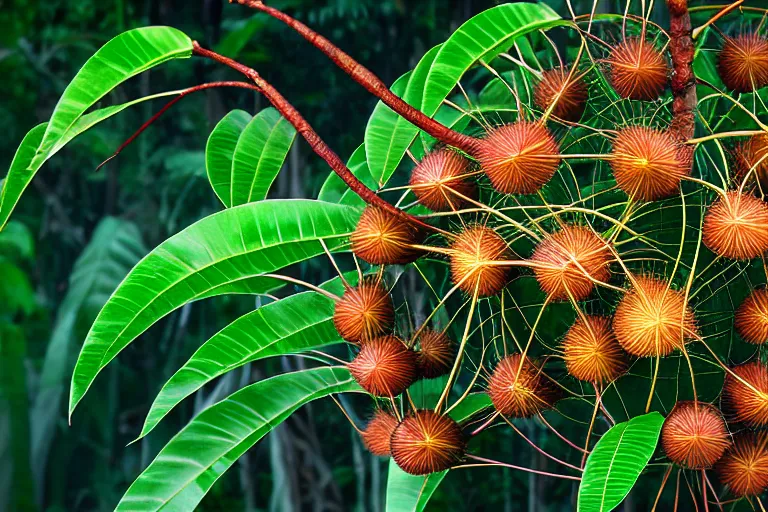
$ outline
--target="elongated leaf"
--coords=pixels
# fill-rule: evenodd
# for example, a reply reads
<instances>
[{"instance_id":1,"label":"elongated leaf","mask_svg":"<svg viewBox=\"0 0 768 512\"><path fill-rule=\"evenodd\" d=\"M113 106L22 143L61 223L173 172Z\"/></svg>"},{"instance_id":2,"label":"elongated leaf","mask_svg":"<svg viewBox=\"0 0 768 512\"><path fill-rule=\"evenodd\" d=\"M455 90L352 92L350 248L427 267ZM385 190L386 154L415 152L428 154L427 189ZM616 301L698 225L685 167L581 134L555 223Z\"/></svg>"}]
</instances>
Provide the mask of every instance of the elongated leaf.
<instances>
[{"instance_id":1,"label":"elongated leaf","mask_svg":"<svg viewBox=\"0 0 768 512\"><path fill-rule=\"evenodd\" d=\"M578 493L578 512L608 512L618 506L630 491L655 451L664 417L656 411L616 425L603 435L594 448L587 461Z\"/></svg>"},{"instance_id":2,"label":"elongated leaf","mask_svg":"<svg viewBox=\"0 0 768 512\"><path fill-rule=\"evenodd\" d=\"M202 412L164 447L156 458L130 487L118 505L116 511L193 510L212 485L232 464L236 459L301 406L310 401L336 393L361 391L345 368L325 367L281 375L248 386Z\"/></svg>"},{"instance_id":3,"label":"elongated leaf","mask_svg":"<svg viewBox=\"0 0 768 512\"><path fill-rule=\"evenodd\" d=\"M312 257L323 252L319 239L327 238L331 250L345 244L345 238L354 228L360 212L355 208L308 200L270 200L235 207L207 217L165 241L135 266L101 311L88 334L74 370L70 398L70 415L99 372L127 345L156 321L177 308L191 301L221 293L231 293L239 283Z\"/></svg>"},{"instance_id":4,"label":"elongated leaf","mask_svg":"<svg viewBox=\"0 0 768 512\"><path fill-rule=\"evenodd\" d=\"M206 147L206 170L213 190L225 207L232 207L231 196L232 171L234 155L238 140L252 116L243 110L233 110L220 120L210 134Z\"/></svg>"},{"instance_id":5,"label":"elongated leaf","mask_svg":"<svg viewBox=\"0 0 768 512\"><path fill-rule=\"evenodd\" d=\"M355 193L332 171L324 183L318 196L318 199L325 201L354 206L364 206L365 202ZM365 147L362 143L353 153L346 165L354 175L370 188L375 189L379 186L372 177L366 159Z\"/></svg>"}]
</instances>

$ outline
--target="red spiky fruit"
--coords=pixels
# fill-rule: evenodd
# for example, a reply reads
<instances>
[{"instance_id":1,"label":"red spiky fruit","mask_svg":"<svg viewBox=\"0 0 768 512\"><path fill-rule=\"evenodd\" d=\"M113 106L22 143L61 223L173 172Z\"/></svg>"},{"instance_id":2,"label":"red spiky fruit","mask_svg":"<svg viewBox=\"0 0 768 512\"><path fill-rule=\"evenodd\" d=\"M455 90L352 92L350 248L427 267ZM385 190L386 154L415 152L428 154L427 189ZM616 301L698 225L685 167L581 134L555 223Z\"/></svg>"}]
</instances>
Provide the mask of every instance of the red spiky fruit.
<instances>
[{"instance_id":1,"label":"red spiky fruit","mask_svg":"<svg viewBox=\"0 0 768 512\"><path fill-rule=\"evenodd\" d=\"M582 300L588 297L594 288L595 281L604 282L610 278L609 264L611 259L611 252L606 242L586 226L567 225L557 232L547 236L538 244L531 258L535 264L534 273L541 289L555 300Z\"/></svg>"},{"instance_id":2,"label":"red spiky fruit","mask_svg":"<svg viewBox=\"0 0 768 512\"><path fill-rule=\"evenodd\" d=\"M739 379L726 372L722 395L723 407L732 416L734 421L753 427L762 427L768 425L768 367L760 362L752 362L732 367L732 371Z\"/></svg>"},{"instance_id":3,"label":"red spiky fruit","mask_svg":"<svg viewBox=\"0 0 768 512\"><path fill-rule=\"evenodd\" d=\"M539 108L545 111L554 103L552 114L557 117L569 121L578 121L582 116L586 107L588 96L587 86L576 71L569 79L570 70L564 70L558 67L544 72L534 91L534 101Z\"/></svg>"},{"instance_id":4,"label":"red spiky fruit","mask_svg":"<svg viewBox=\"0 0 768 512\"><path fill-rule=\"evenodd\" d=\"M668 65L663 55L649 41L632 38L622 42L614 48L608 60L610 81L612 86L621 97L637 100L650 101L659 98L667 83L668 73Z\"/></svg>"},{"instance_id":5,"label":"red spiky fruit","mask_svg":"<svg viewBox=\"0 0 768 512\"><path fill-rule=\"evenodd\" d=\"M740 93L753 91L768 85L768 40L753 33L733 37L725 36L723 47L719 55L719 74L726 87Z\"/></svg>"},{"instance_id":6,"label":"red spiky fruit","mask_svg":"<svg viewBox=\"0 0 768 512\"><path fill-rule=\"evenodd\" d=\"M352 245L352 251L356 256L373 265L388 264L406 264L414 261L422 255L422 251L414 248L413 245L419 244L423 237L423 232L413 225L376 206L367 206L363 212L355 230L350 237Z\"/></svg>"},{"instance_id":7,"label":"red spiky fruit","mask_svg":"<svg viewBox=\"0 0 768 512\"><path fill-rule=\"evenodd\" d=\"M521 368L522 354L515 354L506 357L499 362L490 377L488 387L488 393L494 406L498 412L504 415L519 418L531 417L541 411L551 408L560 397L560 389L552 383L539 367L527 357Z\"/></svg>"},{"instance_id":8,"label":"red spiky fruit","mask_svg":"<svg viewBox=\"0 0 768 512\"><path fill-rule=\"evenodd\" d=\"M621 347L611 329L610 319L603 317L587 316L576 320L566 335L563 342L564 356L567 370L569 374L580 380L595 383L607 383L613 381L627 370L627 355Z\"/></svg>"},{"instance_id":9,"label":"red spiky fruit","mask_svg":"<svg viewBox=\"0 0 768 512\"><path fill-rule=\"evenodd\" d=\"M732 493L737 496L758 496L768 489L768 432L745 432L735 436L732 446L717 464L715 468L722 483L727 486Z\"/></svg>"},{"instance_id":10,"label":"red spiky fruit","mask_svg":"<svg viewBox=\"0 0 768 512\"><path fill-rule=\"evenodd\" d=\"M431 379L440 377L447 374L451 371L456 354L456 347L453 341L445 333L429 329L425 329L418 338L419 344L419 348L416 362L418 375L425 379Z\"/></svg>"},{"instance_id":11,"label":"red spiky fruit","mask_svg":"<svg viewBox=\"0 0 768 512\"><path fill-rule=\"evenodd\" d=\"M662 446L669 459L681 466L692 469L707 469L716 463L723 455L730 444L730 436L724 420L720 412L711 404L689 401L683 401L677 403L665 420L661 433L661 440Z\"/></svg>"},{"instance_id":12,"label":"red spiky fruit","mask_svg":"<svg viewBox=\"0 0 768 512\"><path fill-rule=\"evenodd\" d=\"M737 143L731 152L734 162L735 180L736 186L740 186L745 179L751 184L756 182L759 186L759 190L763 195L768 195L768 135L764 134L753 135L747 140Z\"/></svg>"},{"instance_id":13,"label":"red spiky fruit","mask_svg":"<svg viewBox=\"0 0 768 512\"><path fill-rule=\"evenodd\" d=\"M434 211L440 212L458 210L466 203L465 197L473 199L477 196L477 186L468 176L471 162L457 152L446 149L440 149L429 154L413 169L410 180L410 186L417 198L419 203Z\"/></svg>"},{"instance_id":14,"label":"red spiky fruit","mask_svg":"<svg viewBox=\"0 0 768 512\"><path fill-rule=\"evenodd\" d=\"M371 339L390 332L394 324L394 308L391 297L385 287L378 283L370 281L364 281L356 287L347 288L341 299L336 302L333 320L335 328L344 340L356 343Z\"/></svg>"},{"instance_id":15,"label":"red spiky fruit","mask_svg":"<svg viewBox=\"0 0 768 512\"><path fill-rule=\"evenodd\" d=\"M613 329L622 348L630 354L640 357L656 357L669 355L676 349L682 349L686 341L694 337L696 333L696 322L693 312L686 303L684 295L680 291L671 289L666 282L647 276L640 276L635 278L634 286L628 290L616 309L613 322Z\"/></svg>"},{"instance_id":16,"label":"red spiky fruit","mask_svg":"<svg viewBox=\"0 0 768 512\"><path fill-rule=\"evenodd\" d=\"M448 469L460 461L465 453L466 443L460 426L448 416L441 416L430 410L419 410L403 419L392 434L390 446L392 456L396 464L405 472L414 475L425 475Z\"/></svg>"},{"instance_id":17,"label":"red spiky fruit","mask_svg":"<svg viewBox=\"0 0 768 512\"><path fill-rule=\"evenodd\" d=\"M398 420L392 414L380 409L375 412L362 434L363 441L368 451L374 455L385 457L390 455L390 444L391 436L398 424Z\"/></svg>"},{"instance_id":18,"label":"red spiky fruit","mask_svg":"<svg viewBox=\"0 0 768 512\"><path fill-rule=\"evenodd\" d=\"M520 121L501 126L491 131L479 146L477 157L482 168L497 191L507 194L532 194L542 188L554 175L560 163L559 145L550 131L542 124L524 121Z\"/></svg>"},{"instance_id":19,"label":"red spiky fruit","mask_svg":"<svg viewBox=\"0 0 768 512\"><path fill-rule=\"evenodd\" d=\"M478 296L483 297L497 295L507 283L510 272L510 267L498 264L509 259L509 251L505 240L493 230L476 224L467 228L458 234L451 247L450 263L452 280L460 289L469 294L474 294L476 289Z\"/></svg>"},{"instance_id":20,"label":"red spiky fruit","mask_svg":"<svg viewBox=\"0 0 768 512\"><path fill-rule=\"evenodd\" d=\"M756 289L746 298L737 310L735 316L735 327L740 336L747 342L760 345L768 341L768 290L764 289Z\"/></svg>"},{"instance_id":21,"label":"red spiky fruit","mask_svg":"<svg viewBox=\"0 0 768 512\"><path fill-rule=\"evenodd\" d=\"M768 205L758 198L748 194L741 194L735 191L728 191L725 196L720 198L709 208L704 220L703 229L703 244L718 255L726 258L738 260L749 260L760 256L768 250Z\"/></svg>"},{"instance_id":22,"label":"red spiky fruit","mask_svg":"<svg viewBox=\"0 0 768 512\"><path fill-rule=\"evenodd\" d=\"M633 198L642 201L654 201L678 194L681 180L690 173L692 164L690 151L686 151L669 132L641 126L630 126L620 131L614 142L610 162L618 187Z\"/></svg>"},{"instance_id":23,"label":"red spiky fruit","mask_svg":"<svg viewBox=\"0 0 768 512\"><path fill-rule=\"evenodd\" d=\"M403 341L393 336L389 335L367 341L363 344L359 353L348 365L349 371L361 387L374 396L387 397L393 397L402 393L414 382L416 375L416 354L405 345Z\"/></svg>"}]
</instances>

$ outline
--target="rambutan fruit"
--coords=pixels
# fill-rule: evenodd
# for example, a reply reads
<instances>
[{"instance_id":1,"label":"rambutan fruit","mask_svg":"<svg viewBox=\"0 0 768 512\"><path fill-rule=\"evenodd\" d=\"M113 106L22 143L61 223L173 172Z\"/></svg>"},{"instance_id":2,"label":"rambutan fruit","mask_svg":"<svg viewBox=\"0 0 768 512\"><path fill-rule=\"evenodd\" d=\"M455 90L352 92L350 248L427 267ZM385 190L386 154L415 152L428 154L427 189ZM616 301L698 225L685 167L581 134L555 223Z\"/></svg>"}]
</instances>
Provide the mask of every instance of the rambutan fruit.
<instances>
[{"instance_id":1,"label":"rambutan fruit","mask_svg":"<svg viewBox=\"0 0 768 512\"><path fill-rule=\"evenodd\" d=\"M723 47L719 55L719 74L726 87L740 93L753 91L768 85L768 40L754 33L733 37L725 36Z\"/></svg>"},{"instance_id":2,"label":"rambutan fruit","mask_svg":"<svg viewBox=\"0 0 768 512\"><path fill-rule=\"evenodd\" d=\"M542 188L554 175L560 163L559 145L550 131L542 124L525 121L520 121L501 126L491 131L478 147L477 158L482 168L497 191L507 194L532 194Z\"/></svg>"},{"instance_id":3,"label":"rambutan fruit","mask_svg":"<svg viewBox=\"0 0 768 512\"><path fill-rule=\"evenodd\" d=\"M485 297L498 294L507 283L511 268L498 264L508 259L509 255L508 247L504 239L493 230L476 224L467 228L458 234L451 247L450 265L453 282L458 285L460 289L469 294L474 294L477 287L478 296Z\"/></svg>"},{"instance_id":4,"label":"rambutan fruit","mask_svg":"<svg viewBox=\"0 0 768 512\"><path fill-rule=\"evenodd\" d=\"M558 67L544 72L534 91L534 101L539 108L545 111L554 103L552 114L559 118L569 121L578 121L582 116L586 107L588 96L587 86L581 78L575 73L569 78L570 71Z\"/></svg>"},{"instance_id":5,"label":"rambutan fruit","mask_svg":"<svg viewBox=\"0 0 768 512\"><path fill-rule=\"evenodd\" d=\"M731 153L733 158L734 176L736 181L736 185L740 186L743 180L747 179L749 183L758 182L760 191L764 194L768 194L768 134L752 135L749 139L736 144Z\"/></svg>"},{"instance_id":6,"label":"rambutan fruit","mask_svg":"<svg viewBox=\"0 0 768 512\"><path fill-rule=\"evenodd\" d=\"M524 418L532 416L543 410L551 408L560 397L560 389L545 376L542 370L527 357L521 368L522 354L515 354L503 358L496 366L490 377L487 391L496 410L503 415L519 418Z\"/></svg>"},{"instance_id":7,"label":"rambutan fruit","mask_svg":"<svg viewBox=\"0 0 768 512\"><path fill-rule=\"evenodd\" d=\"M636 100L651 101L659 98L667 83L669 67L664 57L650 41L633 38L622 42L615 47L608 58L610 82L617 93L622 97Z\"/></svg>"},{"instance_id":8,"label":"rambutan fruit","mask_svg":"<svg viewBox=\"0 0 768 512\"><path fill-rule=\"evenodd\" d=\"M716 463L723 455L730 444L730 436L724 420L720 412L711 404L689 401L682 401L677 403L667 417L661 431L661 443L664 450L669 459L676 464L691 469L707 469Z\"/></svg>"},{"instance_id":9,"label":"rambutan fruit","mask_svg":"<svg viewBox=\"0 0 768 512\"><path fill-rule=\"evenodd\" d=\"M760 345L768 341L768 290L764 289L756 289L746 298L737 310L735 316L735 326L737 331L742 338L749 343Z\"/></svg>"},{"instance_id":10,"label":"rambutan fruit","mask_svg":"<svg viewBox=\"0 0 768 512\"><path fill-rule=\"evenodd\" d=\"M336 301L333 319L335 328L343 339L351 342L358 343L390 332L394 324L394 306L391 298L385 287L378 283L370 281L363 281L356 287L347 288L340 300Z\"/></svg>"},{"instance_id":11,"label":"rambutan fruit","mask_svg":"<svg viewBox=\"0 0 768 512\"><path fill-rule=\"evenodd\" d=\"M734 367L730 370L742 380L740 380L726 372L723 388L722 399L724 410L732 416L734 421L753 427L762 427L768 425L768 367L760 362L751 362Z\"/></svg>"},{"instance_id":12,"label":"rambutan fruit","mask_svg":"<svg viewBox=\"0 0 768 512\"><path fill-rule=\"evenodd\" d=\"M390 445L392 457L397 465L405 472L414 475L424 475L442 471L448 469L463 459L466 448L466 442L460 426L448 416L441 416L430 410L419 410L414 413L405 417L393 432Z\"/></svg>"},{"instance_id":13,"label":"rambutan fruit","mask_svg":"<svg viewBox=\"0 0 768 512\"><path fill-rule=\"evenodd\" d=\"M392 434L399 423L396 417L384 410L379 409L374 414L362 434L363 441L368 451L374 455L385 457L390 455L390 442Z\"/></svg>"},{"instance_id":14,"label":"rambutan fruit","mask_svg":"<svg viewBox=\"0 0 768 512\"><path fill-rule=\"evenodd\" d=\"M416 354L405 345L403 341L390 335L369 340L362 344L360 351L356 357L348 364L349 371L361 387L374 396L391 397L399 395L414 382L416 375Z\"/></svg>"},{"instance_id":15,"label":"rambutan fruit","mask_svg":"<svg viewBox=\"0 0 768 512\"><path fill-rule=\"evenodd\" d=\"M606 242L586 226L567 225L557 232L547 236L538 244L531 258L536 264L533 271L542 290L556 300L567 300L571 297L577 301L587 298L594 288L596 281L605 282L610 276L609 263L611 259L611 252Z\"/></svg>"},{"instance_id":16,"label":"rambutan fruit","mask_svg":"<svg viewBox=\"0 0 768 512\"><path fill-rule=\"evenodd\" d=\"M733 444L717 464L715 468L721 482L736 496L758 496L768 489L768 432L745 432L735 436Z\"/></svg>"},{"instance_id":17,"label":"rambutan fruit","mask_svg":"<svg viewBox=\"0 0 768 512\"><path fill-rule=\"evenodd\" d=\"M667 356L676 349L682 349L686 341L695 336L696 324L693 312L686 304L684 295L679 291L670 289L666 282L647 276L635 277L635 286L628 290L616 309L613 322L613 329L619 343L627 353L640 357L652 357Z\"/></svg>"},{"instance_id":18,"label":"rambutan fruit","mask_svg":"<svg viewBox=\"0 0 768 512\"><path fill-rule=\"evenodd\" d=\"M749 260L760 256L768 250L768 204L754 196L733 191L728 191L725 196L718 199L708 210L703 222L703 242L705 246L721 257L738 260Z\"/></svg>"},{"instance_id":19,"label":"rambutan fruit","mask_svg":"<svg viewBox=\"0 0 768 512\"><path fill-rule=\"evenodd\" d=\"M579 380L595 383L607 383L613 381L627 370L627 355L618 343L611 329L610 319L603 317L587 316L583 318L578 318L569 330L563 341L564 357L568 373Z\"/></svg>"},{"instance_id":20,"label":"rambutan fruit","mask_svg":"<svg viewBox=\"0 0 768 512\"><path fill-rule=\"evenodd\" d=\"M417 368L417 373L421 378L428 379L437 378L450 373L456 354L456 347L453 341L443 332L427 329L422 332L418 339L419 345L416 362Z\"/></svg>"},{"instance_id":21,"label":"rambutan fruit","mask_svg":"<svg viewBox=\"0 0 768 512\"><path fill-rule=\"evenodd\" d=\"M422 251L412 247L423 240L423 232L415 226L396 217L383 209L376 206L367 206L363 212L354 232L350 236L352 251L356 256L373 265L388 264L406 264L414 261L421 256Z\"/></svg>"},{"instance_id":22,"label":"rambutan fruit","mask_svg":"<svg viewBox=\"0 0 768 512\"><path fill-rule=\"evenodd\" d=\"M409 184L419 203L434 211L440 212L456 210L463 206L466 202L461 196L473 199L477 196L477 185L467 176L470 168L470 162L465 157L454 151L446 149L440 149L429 154L413 169Z\"/></svg>"},{"instance_id":23,"label":"rambutan fruit","mask_svg":"<svg viewBox=\"0 0 768 512\"><path fill-rule=\"evenodd\" d=\"M620 130L614 142L610 162L618 187L634 199L642 201L653 201L672 196L678 193L681 180L690 173L692 165L691 154L667 132L643 126L630 126Z\"/></svg>"}]
</instances>

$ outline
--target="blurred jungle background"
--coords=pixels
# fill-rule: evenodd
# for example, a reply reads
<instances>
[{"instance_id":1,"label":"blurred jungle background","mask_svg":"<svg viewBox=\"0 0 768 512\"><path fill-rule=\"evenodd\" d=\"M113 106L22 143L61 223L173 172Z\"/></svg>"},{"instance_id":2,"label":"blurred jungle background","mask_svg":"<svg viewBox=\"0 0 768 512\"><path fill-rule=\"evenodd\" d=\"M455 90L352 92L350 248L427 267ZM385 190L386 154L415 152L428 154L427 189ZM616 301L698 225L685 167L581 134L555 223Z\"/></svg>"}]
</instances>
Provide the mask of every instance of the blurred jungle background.
<instances>
[{"instance_id":1,"label":"blurred jungle background","mask_svg":"<svg viewBox=\"0 0 768 512\"><path fill-rule=\"evenodd\" d=\"M264 100L247 91L216 89L186 98L100 173L96 167L164 103L144 102L88 132L46 164L0 237L0 511L14 498L14 511L111 511L127 487L170 437L200 410L248 382L301 366L301 359L272 359L234 372L176 408L149 437L130 446L158 389L201 343L240 314L258 306L251 297L230 297L188 304L142 336L107 369L69 427L65 407L71 369L85 335L101 306L133 265L162 240L221 207L206 180L204 150L209 130L232 108L260 111ZM172 25L220 52L253 66L288 97L344 159L360 144L375 100L281 23L221 0L46 0L0 0L0 74L2 81L0 164L6 170L26 130L47 119L70 78L100 45L124 30L145 25ZM367 454L354 431L330 400L307 406L278 428L220 480L198 508L204 511L383 510L387 462ZM391 83L465 20L499 2L489 0L273 0L274 5L315 26ZM450 474L430 504L432 510L556 511L571 503L576 486L510 470L480 469ZM108 99L115 102L231 76L202 62L175 62L134 79ZM315 197L329 170L302 141L294 145L274 189L273 197ZM547 460L524 448L513 432L500 430L493 438L520 464L546 470ZM648 494L656 494L658 475L635 489L622 510L646 510ZM557 440L545 439L543 427L528 421L526 435L557 451ZM331 277L328 268L304 269L317 283ZM573 0L576 12L590 12L592 0ZM558 13L568 14L564 0L547 0ZM603 1L599 9L623 10L617 2Z\"/></svg>"}]
</instances>

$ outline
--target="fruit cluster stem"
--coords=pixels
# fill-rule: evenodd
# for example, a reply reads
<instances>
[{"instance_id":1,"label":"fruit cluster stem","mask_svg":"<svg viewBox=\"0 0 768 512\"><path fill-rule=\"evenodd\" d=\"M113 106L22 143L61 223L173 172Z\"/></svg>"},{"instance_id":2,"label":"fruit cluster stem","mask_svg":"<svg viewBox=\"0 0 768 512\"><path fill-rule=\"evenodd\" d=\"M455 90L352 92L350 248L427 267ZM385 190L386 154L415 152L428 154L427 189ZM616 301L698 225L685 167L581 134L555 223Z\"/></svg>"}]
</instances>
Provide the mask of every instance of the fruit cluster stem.
<instances>
[{"instance_id":1,"label":"fruit cluster stem","mask_svg":"<svg viewBox=\"0 0 768 512\"><path fill-rule=\"evenodd\" d=\"M696 81L693 69L694 49L691 20L687 0L667 0L670 17L670 27L669 32L670 42L669 47L672 60L673 72L671 82L673 98L673 126L681 139L686 140L693 137L695 130L695 114L697 102L696 87Z\"/></svg>"}]
</instances>

